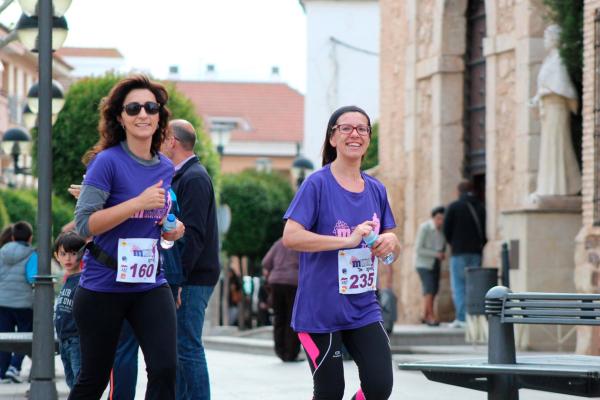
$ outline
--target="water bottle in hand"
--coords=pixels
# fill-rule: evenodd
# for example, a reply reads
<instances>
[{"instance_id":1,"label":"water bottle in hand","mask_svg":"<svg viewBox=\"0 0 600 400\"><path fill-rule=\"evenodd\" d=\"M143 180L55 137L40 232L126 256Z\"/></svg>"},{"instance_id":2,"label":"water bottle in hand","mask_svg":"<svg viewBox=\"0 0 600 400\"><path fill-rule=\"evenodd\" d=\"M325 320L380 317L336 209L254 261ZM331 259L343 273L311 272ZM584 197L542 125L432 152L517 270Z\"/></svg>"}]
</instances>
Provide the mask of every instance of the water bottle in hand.
<instances>
[{"instance_id":1,"label":"water bottle in hand","mask_svg":"<svg viewBox=\"0 0 600 400\"><path fill-rule=\"evenodd\" d=\"M167 232L172 230L176 228L176 218L174 214L168 214L167 218L163 224L162 229L163 232ZM174 241L167 240L161 237L160 244L163 249L169 249L174 245Z\"/></svg>"},{"instance_id":2,"label":"water bottle in hand","mask_svg":"<svg viewBox=\"0 0 600 400\"><path fill-rule=\"evenodd\" d=\"M373 231L371 231L368 235L363 238L368 247L372 247L372 246L378 238L378 235ZM393 252L388 253L385 257L381 257L381 261L385 264L387 265L391 264L394 260L394 256Z\"/></svg>"}]
</instances>

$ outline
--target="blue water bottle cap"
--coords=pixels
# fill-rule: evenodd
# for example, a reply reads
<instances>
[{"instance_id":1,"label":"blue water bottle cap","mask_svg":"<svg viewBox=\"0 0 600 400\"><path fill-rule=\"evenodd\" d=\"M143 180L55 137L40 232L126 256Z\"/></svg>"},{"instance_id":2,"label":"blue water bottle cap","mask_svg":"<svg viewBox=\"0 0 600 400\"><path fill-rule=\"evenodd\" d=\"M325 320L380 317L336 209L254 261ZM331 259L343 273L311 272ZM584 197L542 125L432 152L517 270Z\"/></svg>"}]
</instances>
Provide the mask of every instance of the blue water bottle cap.
<instances>
[{"instance_id":1,"label":"blue water bottle cap","mask_svg":"<svg viewBox=\"0 0 600 400\"><path fill-rule=\"evenodd\" d=\"M176 228L176 218L174 214L168 214L164 223L163 224L163 231L169 231Z\"/></svg>"}]
</instances>

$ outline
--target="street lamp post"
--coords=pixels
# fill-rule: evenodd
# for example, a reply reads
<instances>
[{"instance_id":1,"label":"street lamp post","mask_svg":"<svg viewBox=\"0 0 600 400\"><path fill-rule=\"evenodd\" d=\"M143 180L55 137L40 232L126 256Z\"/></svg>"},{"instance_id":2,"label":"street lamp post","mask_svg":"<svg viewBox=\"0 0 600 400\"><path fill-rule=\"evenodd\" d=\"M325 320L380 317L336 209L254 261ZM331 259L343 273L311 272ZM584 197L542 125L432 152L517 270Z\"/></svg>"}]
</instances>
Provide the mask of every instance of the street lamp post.
<instances>
[{"instance_id":1,"label":"street lamp post","mask_svg":"<svg viewBox=\"0 0 600 400\"><path fill-rule=\"evenodd\" d=\"M18 128L12 128L6 131L2 137L2 141L8 143L12 143L12 147L10 153L13 159L14 170L13 168L14 174L19 174L22 170L19 166L19 158L21 154L20 142L29 142L31 139L27 132L23 129L16 127Z\"/></svg>"},{"instance_id":2,"label":"street lamp post","mask_svg":"<svg viewBox=\"0 0 600 400\"><path fill-rule=\"evenodd\" d=\"M301 155L298 148L297 155L292 164L292 173L294 177L297 177L296 181L298 189L301 185L306 177L306 174L314 169L314 167L311 161Z\"/></svg>"},{"instance_id":3,"label":"street lamp post","mask_svg":"<svg viewBox=\"0 0 600 400\"><path fill-rule=\"evenodd\" d=\"M19 0L20 5L25 14L20 18L15 30L0 41L0 49L16 37L30 50L39 54L38 102L34 104L28 98L28 104L32 111L38 114L38 214L37 228L38 250L38 273L35 277L33 335L30 398L36 400L57 400L55 380L54 356L55 350L53 320L54 284L50 269L51 251L51 199L52 177L51 140L53 111L52 50L61 46L66 36L68 28L63 15L71 4L71 0ZM1 13L13 0L5 0L0 6Z\"/></svg>"},{"instance_id":4,"label":"street lamp post","mask_svg":"<svg viewBox=\"0 0 600 400\"><path fill-rule=\"evenodd\" d=\"M213 127L211 137L213 143L217 143L216 148L220 158L223 158L225 146L229 143L231 135L231 129L227 129L222 127Z\"/></svg>"},{"instance_id":5,"label":"street lamp post","mask_svg":"<svg viewBox=\"0 0 600 400\"><path fill-rule=\"evenodd\" d=\"M53 280L50 267L51 253L50 243L51 239L51 190L52 174L51 143L52 121L52 39L53 7L52 0L38 0L38 15L39 31L37 40L38 44L37 49L39 53L39 95L38 130L38 222L37 226L38 244L38 273L35 280L32 363L30 394L30 398L37 399L57 400L57 395L55 380L54 355L55 351L53 321L53 305L54 301Z\"/></svg>"}]
</instances>

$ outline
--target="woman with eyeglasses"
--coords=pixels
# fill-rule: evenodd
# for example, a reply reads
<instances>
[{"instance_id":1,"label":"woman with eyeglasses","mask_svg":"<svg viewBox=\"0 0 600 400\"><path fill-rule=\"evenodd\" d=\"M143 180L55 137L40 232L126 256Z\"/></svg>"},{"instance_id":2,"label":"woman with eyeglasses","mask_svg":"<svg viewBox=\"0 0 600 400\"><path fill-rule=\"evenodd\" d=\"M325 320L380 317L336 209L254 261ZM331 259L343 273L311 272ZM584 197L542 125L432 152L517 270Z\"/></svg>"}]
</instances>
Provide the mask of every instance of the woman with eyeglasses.
<instances>
[{"instance_id":1,"label":"woman with eyeglasses","mask_svg":"<svg viewBox=\"0 0 600 400\"><path fill-rule=\"evenodd\" d=\"M389 339L383 325L381 310L376 297L377 271L380 261L391 253L396 259L400 250L399 240L391 231L395 226L385 187L380 182L361 171L361 162L369 146L371 131L370 119L364 110L354 106L347 106L334 111L328 122L323 149L323 167L308 177L301 186L284 216L287 220L283 237L284 246L300 252L299 281L291 325L298 334L308 358L314 384L313 399L342 399L345 387L342 357L342 345L346 348L358 366L361 385L352 385L353 399L383 400L389 398L392 388L392 365ZM372 230L379 236L370 248L364 239Z\"/></svg>"},{"instance_id":2,"label":"woman with eyeglasses","mask_svg":"<svg viewBox=\"0 0 600 400\"><path fill-rule=\"evenodd\" d=\"M79 330L81 351L81 368L79 378L68 399L99 399L107 385L122 325L125 320L129 322L144 354L148 375L146 399L175 400L176 356L176 317L174 300L163 273L160 269L157 242L161 237L161 224L170 207L169 189L174 168L170 160L159 153L170 113L166 106L168 95L165 87L142 76L132 76L117 83L102 102L99 129L100 138L97 144L85 154L83 160L87 168L75 212L75 221L78 233L85 237L93 236L83 259L84 267L74 299L73 314ZM184 234L183 224L177 220L177 228L162 235L166 240L177 240Z\"/></svg>"}]
</instances>

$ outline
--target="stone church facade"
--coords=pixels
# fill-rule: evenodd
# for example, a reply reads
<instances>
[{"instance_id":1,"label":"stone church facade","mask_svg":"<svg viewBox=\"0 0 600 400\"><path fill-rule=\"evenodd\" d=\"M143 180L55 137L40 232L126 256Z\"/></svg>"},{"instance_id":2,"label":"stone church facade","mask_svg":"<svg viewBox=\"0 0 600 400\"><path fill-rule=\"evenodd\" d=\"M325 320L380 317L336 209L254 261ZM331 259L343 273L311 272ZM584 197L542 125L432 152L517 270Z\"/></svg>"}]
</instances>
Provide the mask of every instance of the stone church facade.
<instances>
[{"instance_id":1,"label":"stone church facade","mask_svg":"<svg viewBox=\"0 0 600 400\"><path fill-rule=\"evenodd\" d=\"M536 188L540 141L539 111L529 106L530 99L535 95L537 75L546 53L543 40L544 30L550 23L542 0L381 0L380 142L378 175L387 186L404 252L395 266L394 286L399 298L399 323L416 323L422 314L420 283L413 264L413 250L418 225L429 217L430 210L437 205L446 205L457 197L456 186L463 178L471 178L486 206L488 243L484 252L484 267L501 267L500 252L503 243L510 244L511 256L510 287L514 290L570 292L577 290L596 293L600 284L600 254L593 249L600 248L600 231L594 225L595 218L600 218L597 201L598 166L600 154L594 153L593 61L594 11L600 1L586 1L585 20L586 30L583 161L583 196L553 199L543 204L533 204L530 195ZM542 343L541 348L552 348L558 342L568 341L573 332L559 332L531 329L522 334L521 345L533 348L532 343ZM438 310L443 317L453 318L447 264L443 270ZM579 350L589 352L594 336L589 330L579 330Z\"/></svg>"}]
</instances>

